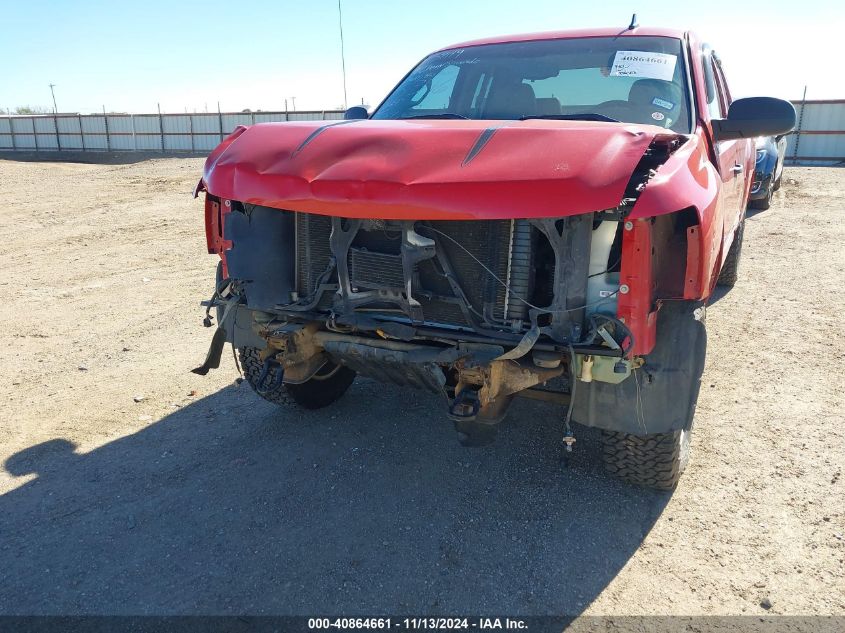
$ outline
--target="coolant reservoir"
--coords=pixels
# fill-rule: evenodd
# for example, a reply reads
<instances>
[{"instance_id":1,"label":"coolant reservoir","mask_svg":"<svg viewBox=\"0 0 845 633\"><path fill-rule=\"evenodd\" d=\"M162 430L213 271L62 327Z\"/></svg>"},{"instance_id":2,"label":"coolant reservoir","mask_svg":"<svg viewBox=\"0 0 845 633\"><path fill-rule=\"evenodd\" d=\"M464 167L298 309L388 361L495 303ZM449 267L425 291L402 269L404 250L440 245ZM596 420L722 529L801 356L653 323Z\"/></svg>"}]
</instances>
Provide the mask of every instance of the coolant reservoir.
<instances>
[{"instance_id":1,"label":"coolant reservoir","mask_svg":"<svg viewBox=\"0 0 845 633\"><path fill-rule=\"evenodd\" d=\"M615 316L617 308L617 299L616 294L619 284L619 272L606 273L611 250L617 232L618 222L605 220L592 232L590 258L587 288L587 316L597 312Z\"/></svg>"}]
</instances>

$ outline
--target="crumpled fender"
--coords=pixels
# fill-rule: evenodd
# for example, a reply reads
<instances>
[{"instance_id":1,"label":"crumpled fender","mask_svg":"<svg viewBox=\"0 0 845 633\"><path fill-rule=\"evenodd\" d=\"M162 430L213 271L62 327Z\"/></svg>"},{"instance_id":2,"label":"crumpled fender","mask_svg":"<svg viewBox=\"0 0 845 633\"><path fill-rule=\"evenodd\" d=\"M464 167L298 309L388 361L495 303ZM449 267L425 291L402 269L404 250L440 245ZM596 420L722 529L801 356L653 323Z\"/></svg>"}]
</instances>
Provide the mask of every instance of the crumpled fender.
<instances>
[{"instance_id":1,"label":"crumpled fender","mask_svg":"<svg viewBox=\"0 0 845 633\"><path fill-rule=\"evenodd\" d=\"M689 291L685 299L699 299L708 294L722 245L722 227L717 208L722 180L708 156L708 149L700 134L696 133L683 145L675 151L648 182L628 218L634 220L671 213L693 207L698 215L700 228L690 235L698 242L689 246L688 260L694 256L696 277L688 281Z\"/></svg>"},{"instance_id":2,"label":"crumpled fender","mask_svg":"<svg viewBox=\"0 0 845 633\"><path fill-rule=\"evenodd\" d=\"M268 123L237 129L209 155L203 177L208 192L220 198L293 211L357 218L439 220L561 217L618 207L632 173L654 137L664 131L654 126L595 122L534 120L518 121L422 120L381 121L349 121Z\"/></svg>"}]
</instances>

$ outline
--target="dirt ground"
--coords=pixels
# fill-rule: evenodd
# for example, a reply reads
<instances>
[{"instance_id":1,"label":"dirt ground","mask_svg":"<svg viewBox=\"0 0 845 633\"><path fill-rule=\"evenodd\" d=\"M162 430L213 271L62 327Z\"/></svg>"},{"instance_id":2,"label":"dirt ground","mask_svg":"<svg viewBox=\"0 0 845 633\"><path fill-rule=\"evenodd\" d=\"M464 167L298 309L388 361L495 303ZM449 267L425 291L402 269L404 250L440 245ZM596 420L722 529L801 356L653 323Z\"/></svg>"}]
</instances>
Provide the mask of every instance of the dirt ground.
<instances>
[{"instance_id":1,"label":"dirt ground","mask_svg":"<svg viewBox=\"0 0 845 633\"><path fill-rule=\"evenodd\" d=\"M0 376L0 614L326 614L423 613L602 614L845 614L845 350L839 343L845 306L845 169L789 168L771 210L748 217L740 283L708 309L709 350L688 472L673 495L632 488L605 476L597 462L597 437L588 429L578 429L579 442L568 468L558 462L561 412L550 404L517 402L495 446L470 451L457 445L442 401L359 379L343 401L321 414L276 410L235 381L238 375L227 351L222 368L203 379L188 372L203 359L212 331L202 329L199 302L210 294L216 260L205 253L201 203L189 195L201 171L201 158L166 158L123 164L0 161L0 230L6 271L0 279Z\"/></svg>"}]
</instances>

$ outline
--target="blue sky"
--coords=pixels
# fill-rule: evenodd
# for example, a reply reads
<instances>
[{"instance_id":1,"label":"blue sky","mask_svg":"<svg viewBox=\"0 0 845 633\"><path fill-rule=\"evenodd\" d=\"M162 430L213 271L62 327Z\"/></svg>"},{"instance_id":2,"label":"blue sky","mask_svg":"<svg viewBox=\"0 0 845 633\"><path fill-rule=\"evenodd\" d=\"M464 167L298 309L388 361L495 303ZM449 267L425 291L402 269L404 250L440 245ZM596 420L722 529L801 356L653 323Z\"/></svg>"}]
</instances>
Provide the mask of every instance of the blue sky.
<instances>
[{"instance_id":1,"label":"blue sky","mask_svg":"<svg viewBox=\"0 0 845 633\"><path fill-rule=\"evenodd\" d=\"M110 111L151 112L160 104L164 112L216 110L218 99L224 111L284 108L284 98L296 97L297 109L334 108L343 103L336 0L142 1L0 0L0 110L25 105L52 107L48 84L54 82L59 111L90 112L106 107ZM721 53L734 96L764 94L799 99L806 82L809 98L845 98L845 70L834 60L843 58L840 28L845 19L845 3L815 0L723 1L616 1L570 2L547 0L343 0L349 103L375 104L426 53L454 42L497 34L599 26L625 26L635 8L642 24L694 29Z\"/></svg>"}]
</instances>

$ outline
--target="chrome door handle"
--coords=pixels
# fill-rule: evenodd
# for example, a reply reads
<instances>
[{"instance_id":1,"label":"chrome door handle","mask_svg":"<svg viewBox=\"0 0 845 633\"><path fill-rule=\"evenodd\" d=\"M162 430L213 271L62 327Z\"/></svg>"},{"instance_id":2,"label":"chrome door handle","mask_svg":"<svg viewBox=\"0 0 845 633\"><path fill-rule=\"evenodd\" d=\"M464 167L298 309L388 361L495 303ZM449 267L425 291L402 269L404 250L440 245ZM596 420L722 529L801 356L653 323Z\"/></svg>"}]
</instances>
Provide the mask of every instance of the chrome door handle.
<instances>
[{"instance_id":1,"label":"chrome door handle","mask_svg":"<svg viewBox=\"0 0 845 633\"><path fill-rule=\"evenodd\" d=\"M743 171L743 166L739 164L735 164L731 169L732 172L737 175L741 174Z\"/></svg>"}]
</instances>

